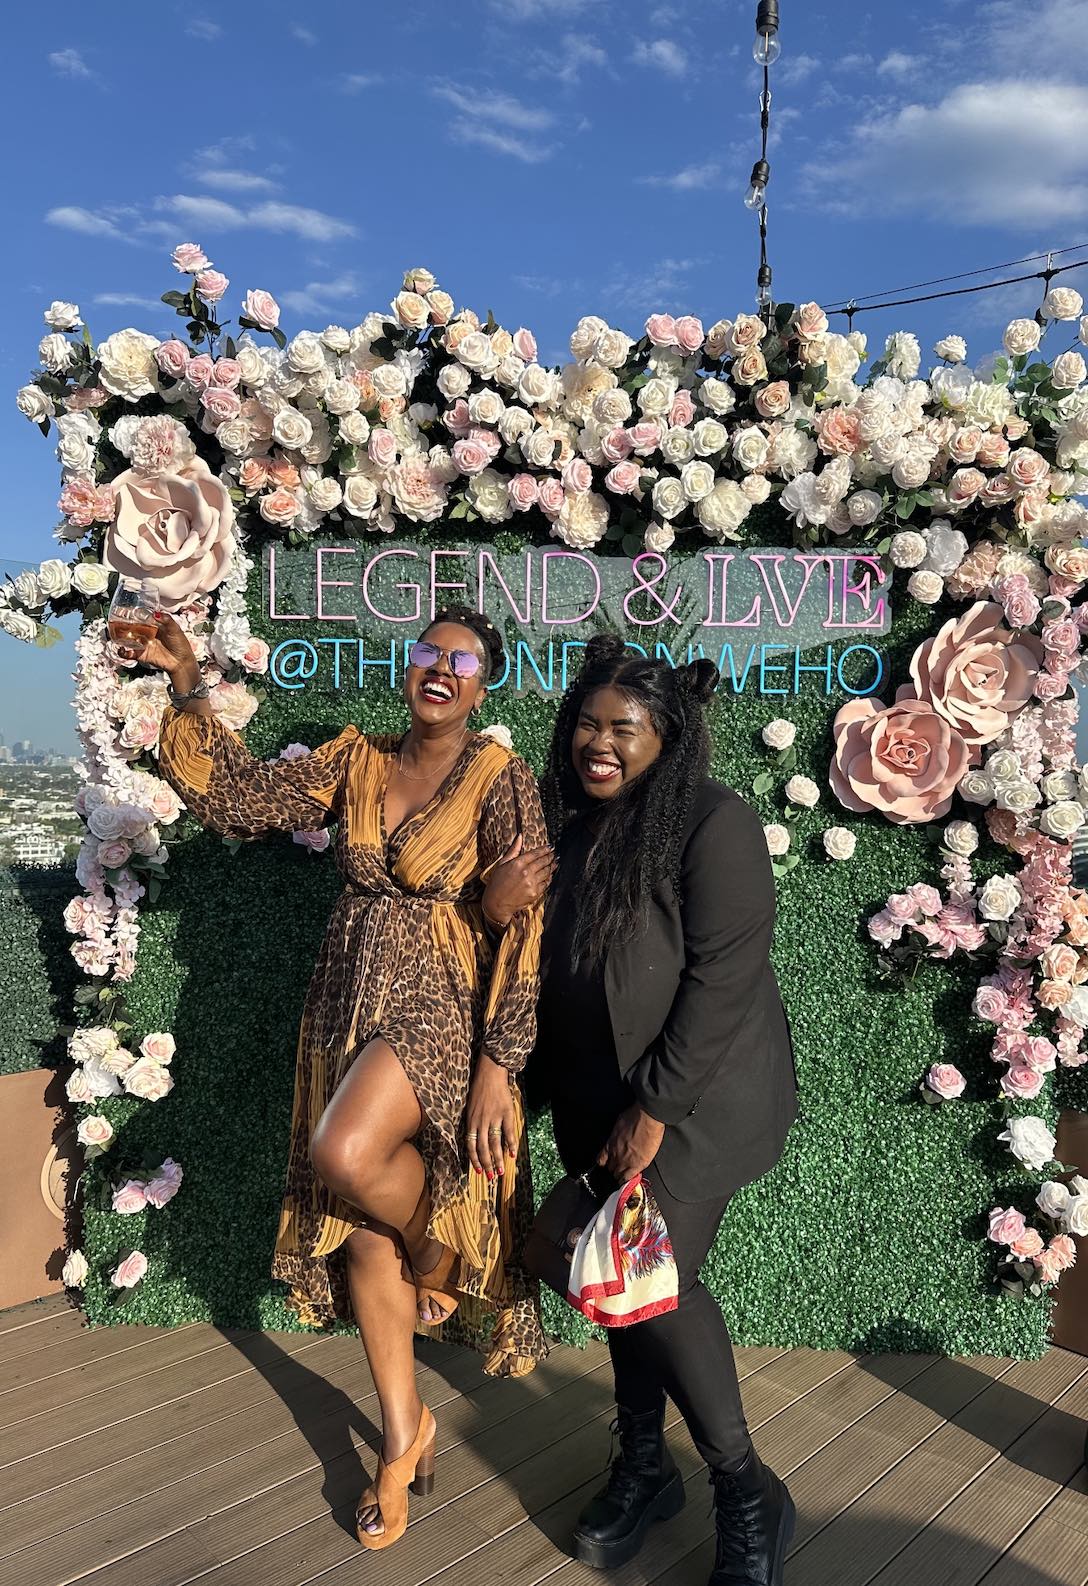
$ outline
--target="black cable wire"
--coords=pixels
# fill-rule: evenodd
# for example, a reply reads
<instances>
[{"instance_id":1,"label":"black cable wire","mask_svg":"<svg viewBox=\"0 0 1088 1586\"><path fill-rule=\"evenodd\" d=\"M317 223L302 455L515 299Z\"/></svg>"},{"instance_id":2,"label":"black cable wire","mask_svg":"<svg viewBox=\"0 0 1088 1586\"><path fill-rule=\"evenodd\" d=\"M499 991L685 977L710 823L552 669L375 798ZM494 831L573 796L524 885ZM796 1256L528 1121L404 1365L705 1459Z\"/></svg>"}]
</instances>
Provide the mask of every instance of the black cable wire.
<instances>
[{"instance_id":1,"label":"black cable wire","mask_svg":"<svg viewBox=\"0 0 1088 1586\"><path fill-rule=\"evenodd\" d=\"M759 211L760 260L757 275L757 288L760 292L771 285L772 274L767 255L767 216L766 189L764 189L764 198ZM767 160L771 95L768 63L763 64L763 89L761 99L761 147L760 162L763 169L767 171ZM770 300L765 306L769 317Z\"/></svg>"},{"instance_id":2,"label":"black cable wire","mask_svg":"<svg viewBox=\"0 0 1088 1586\"><path fill-rule=\"evenodd\" d=\"M944 284L950 281L962 280L1042 259L1058 258L1070 252L1079 252L1088 248L1088 241L1078 244L1050 250L1029 256L947 276L887 289L858 297L836 300L834 309L826 308L826 312L845 312L850 304L863 304L875 298L905 292L917 291L925 287Z\"/></svg>"},{"instance_id":3,"label":"black cable wire","mask_svg":"<svg viewBox=\"0 0 1088 1586\"><path fill-rule=\"evenodd\" d=\"M1055 276L1080 268L1088 267L1088 257L1059 267L1012 278L918 296L861 304L853 300L843 307L826 309L827 314L845 314L851 324L855 315L867 312L987 291L995 288L1037 280L1048 282Z\"/></svg>"}]
</instances>

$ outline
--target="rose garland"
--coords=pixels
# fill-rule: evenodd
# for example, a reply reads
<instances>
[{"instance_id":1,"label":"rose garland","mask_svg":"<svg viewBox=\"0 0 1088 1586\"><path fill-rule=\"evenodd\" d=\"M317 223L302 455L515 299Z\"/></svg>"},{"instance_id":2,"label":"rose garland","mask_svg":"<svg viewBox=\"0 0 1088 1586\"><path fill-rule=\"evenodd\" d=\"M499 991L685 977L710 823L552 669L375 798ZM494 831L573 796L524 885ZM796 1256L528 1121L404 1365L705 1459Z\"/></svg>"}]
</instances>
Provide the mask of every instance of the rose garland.
<instances>
[{"instance_id":1,"label":"rose garland","mask_svg":"<svg viewBox=\"0 0 1088 1586\"><path fill-rule=\"evenodd\" d=\"M1003 1096L1017 1100L1057 1064L1079 1063L1088 1004L1088 906L1069 880L1068 839L1083 820L1088 792L1074 766L1070 678L1083 650L1088 514L1075 498L1088 484L1088 390L1083 356L1071 346L1049 361L1035 356L1046 328L1082 315L1078 293L1052 289L1035 319L1011 322L1002 355L970 369L962 338L947 336L934 350L942 363L923 379L918 340L895 332L862 382L865 337L834 334L816 303L715 322L654 313L637 341L592 315L577 322L562 369L542 367L533 335L457 310L426 269L409 270L388 312L286 340L270 293L247 292L234 338L217 318L230 283L195 244L180 244L172 258L189 287L163 295L184 321L189 343L123 328L95 347L74 303L51 304L36 377L18 393L18 407L48 435L55 424L63 478L57 539L76 548L72 561L51 558L0 588L0 627L29 642L52 643L49 614L82 612L76 700L85 779L76 805L87 829L76 870L83 892L65 911L76 958L90 979L78 996L89 1022L71 1035L69 1094L85 1108L80 1136L89 1156L111 1145L110 1099L124 1092L153 1101L171 1089L172 1037L149 1031L133 1052L121 991L135 964L139 902L161 886L180 804L154 770L164 680L135 674L115 654L102 619L113 575L154 576L161 600L190 633L219 718L240 730L258 707L268 647L250 633L244 607L251 547L271 538L296 543L324 528L344 538L447 519L490 527L515 520L584 550L605 541L665 553L680 533L741 542L752 506L776 498L803 547L836 541L886 553L914 601L969 600L970 608L920 647L894 703L854 700L838 714L831 788L844 806L902 823L941 821L955 798L986 806L989 838L1024 861L1021 872L977 886L970 865L978 830L957 817L940 832L944 892L924 881L889 901L869 925L889 969L904 973L918 958L987 951L993 960L975 1009L996 1024ZM1037 1209L1061 1229L1039 1248L1006 1209L989 1230L1007 1252L1005 1286L1050 1284L1071 1253L1066 1231L1088 1225L1088 1198L1076 1182L1043 1185ZM165 1204L182 1176L171 1160L121 1178L111 1201L120 1212ZM787 823L767 827L777 875L794 867L789 828L821 795L813 779L793 773L785 783ZM1028 1169L1042 1171L1045 1125L1013 1116L1003 1138ZM783 773L796 763L790 723L773 722L764 733ZM928 1096L954 1097L967 1082L948 1064L926 1076ZM140 1280L147 1263L138 1250L119 1258L111 1278L120 1292ZM857 834L838 826L822 834L829 860L849 860ZM296 842L318 850L328 834L295 833ZM68 1263L72 1282L85 1276L78 1251Z\"/></svg>"}]
</instances>

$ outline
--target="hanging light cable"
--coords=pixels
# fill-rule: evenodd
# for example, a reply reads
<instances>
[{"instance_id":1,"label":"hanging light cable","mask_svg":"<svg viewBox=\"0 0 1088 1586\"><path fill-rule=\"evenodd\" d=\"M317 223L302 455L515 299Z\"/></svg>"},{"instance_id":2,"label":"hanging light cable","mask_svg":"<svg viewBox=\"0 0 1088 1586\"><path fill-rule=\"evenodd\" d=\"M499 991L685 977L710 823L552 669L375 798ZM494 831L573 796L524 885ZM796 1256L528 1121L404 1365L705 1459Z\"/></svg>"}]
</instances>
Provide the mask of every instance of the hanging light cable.
<instances>
[{"instance_id":1,"label":"hanging light cable","mask_svg":"<svg viewBox=\"0 0 1088 1586\"><path fill-rule=\"evenodd\" d=\"M778 0L758 0L753 54L755 61L764 69L760 105L761 153L752 168L749 187L744 202L748 208L759 214L760 260L757 275L757 303L761 312L769 320L772 304L772 274L767 255L767 189L770 178L770 166L767 158L771 97L769 68L780 56Z\"/></svg>"}]
</instances>

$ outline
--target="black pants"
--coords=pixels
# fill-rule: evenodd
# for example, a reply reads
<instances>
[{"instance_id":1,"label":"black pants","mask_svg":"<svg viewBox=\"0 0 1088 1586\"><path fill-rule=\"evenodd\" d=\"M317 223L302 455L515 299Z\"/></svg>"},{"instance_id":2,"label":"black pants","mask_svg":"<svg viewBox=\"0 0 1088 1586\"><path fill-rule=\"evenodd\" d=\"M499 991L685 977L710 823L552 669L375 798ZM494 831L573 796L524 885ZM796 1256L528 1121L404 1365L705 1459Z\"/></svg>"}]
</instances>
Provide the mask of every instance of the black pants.
<instances>
[{"instance_id":1,"label":"black pants","mask_svg":"<svg viewBox=\"0 0 1088 1586\"><path fill-rule=\"evenodd\" d=\"M683 1416L696 1447L709 1466L735 1467L743 1462L751 1447L741 1401L731 1339L719 1306L699 1280L700 1270L718 1229L728 1201L680 1202L671 1197L652 1164L644 1176L659 1204L671 1238L678 1271L678 1309L627 1327L607 1329L618 1405L635 1413L661 1408L666 1392ZM586 1172L610 1132L614 1119L628 1102L618 1090L606 1110L587 1104L585 1087L578 1097L553 1096L553 1119L559 1152L569 1173Z\"/></svg>"}]
</instances>

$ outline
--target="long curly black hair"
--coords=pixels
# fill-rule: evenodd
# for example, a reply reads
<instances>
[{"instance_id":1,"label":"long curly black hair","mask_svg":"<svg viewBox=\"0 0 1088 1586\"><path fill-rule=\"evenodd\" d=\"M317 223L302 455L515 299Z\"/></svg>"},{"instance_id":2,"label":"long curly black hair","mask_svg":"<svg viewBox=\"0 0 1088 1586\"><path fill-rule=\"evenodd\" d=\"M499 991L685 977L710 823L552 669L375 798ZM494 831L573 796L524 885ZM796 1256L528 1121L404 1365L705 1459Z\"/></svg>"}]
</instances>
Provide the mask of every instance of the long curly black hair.
<instances>
[{"instance_id":1,"label":"long curly black hair","mask_svg":"<svg viewBox=\"0 0 1088 1586\"><path fill-rule=\"evenodd\" d=\"M599 823L577 902L578 913L572 939L572 961L602 962L611 943L630 940L643 926L652 889L662 878L678 882L684 833L697 791L708 774L710 746L705 711L720 678L717 669L705 659L680 669L631 653L617 635L601 635L588 642L582 670L563 696L540 789L550 838L557 843L572 819L592 808ZM572 763L572 740L585 699L595 689L611 685L645 709L663 742L660 756L609 801L594 801L585 793Z\"/></svg>"},{"instance_id":2,"label":"long curly black hair","mask_svg":"<svg viewBox=\"0 0 1088 1586\"><path fill-rule=\"evenodd\" d=\"M483 614L467 606L451 605L436 611L433 619L424 631L423 637L438 623L449 623L463 626L473 632L480 641L484 652L484 669L479 681L484 685L503 670L505 651L502 636L498 628Z\"/></svg>"}]
</instances>

